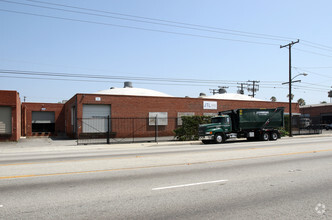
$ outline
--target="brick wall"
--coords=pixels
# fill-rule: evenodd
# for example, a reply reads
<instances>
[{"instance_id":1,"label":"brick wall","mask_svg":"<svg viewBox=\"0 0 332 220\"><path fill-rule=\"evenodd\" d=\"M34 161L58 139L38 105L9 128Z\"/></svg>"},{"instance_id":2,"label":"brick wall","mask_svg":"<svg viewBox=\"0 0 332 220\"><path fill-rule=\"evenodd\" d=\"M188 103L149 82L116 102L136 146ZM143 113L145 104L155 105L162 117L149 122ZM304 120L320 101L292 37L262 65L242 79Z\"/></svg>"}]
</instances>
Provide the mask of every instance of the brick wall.
<instances>
[{"instance_id":1,"label":"brick wall","mask_svg":"<svg viewBox=\"0 0 332 220\"><path fill-rule=\"evenodd\" d=\"M54 112L55 114L55 133L51 135L58 135L62 133L64 134L65 132L65 117L64 104L52 103L22 103L22 122L23 120L22 132L24 136L43 135L50 135L48 134L33 134L32 131L32 112L35 111L39 111Z\"/></svg>"},{"instance_id":2,"label":"brick wall","mask_svg":"<svg viewBox=\"0 0 332 220\"><path fill-rule=\"evenodd\" d=\"M106 104L111 105L111 118L148 118L150 112L167 112L169 119L177 118L178 112L193 112L197 115L202 115L205 113L215 113L222 111L240 108L268 108L285 107L285 112L288 112L288 103L284 102L254 101L223 100L218 100L199 98L187 98L165 97L155 97L133 96L105 95L95 94L76 94L73 98L66 103L66 119L67 133L69 136L73 136L71 121L71 108L75 106L77 113L77 118L82 118L84 104ZM176 125L173 122L166 126L160 126L161 132L165 135L173 135L173 131ZM203 101L217 101L217 110L203 110ZM292 106L292 113L300 113L298 103L294 103ZM78 134L82 132L82 126L78 122L77 127ZM97 96L101 99L96 99Z\"/></svg>"},{"instance_id":3,"label":"brick wall","mask_svg":"<svg viewBox=\"0 0 332 220\"><path fill-rule=\"evenodd\" d=\"M11 141L18 141L21 135L21 119L20 114L21 104L19 96L19 92L18 94L17 91L12 91L0 90L0 106L6 106L11 107L12 123L12 133L10 136L4 135L0 136L0 141L10 140Z\"/></svg>"},{"instance_id":4,"label":"brick wall","mask_svg":"<svg viewBox=\"0 0 332 220\"><path fill-rule=\"evenodd\" d=\"M300 110L301 114L310 114L311 117L320 116L322 114L332 114L332 105L330 104L325 104L327 105L311 106L301 107Z\"/></svg>"}]
</instances>

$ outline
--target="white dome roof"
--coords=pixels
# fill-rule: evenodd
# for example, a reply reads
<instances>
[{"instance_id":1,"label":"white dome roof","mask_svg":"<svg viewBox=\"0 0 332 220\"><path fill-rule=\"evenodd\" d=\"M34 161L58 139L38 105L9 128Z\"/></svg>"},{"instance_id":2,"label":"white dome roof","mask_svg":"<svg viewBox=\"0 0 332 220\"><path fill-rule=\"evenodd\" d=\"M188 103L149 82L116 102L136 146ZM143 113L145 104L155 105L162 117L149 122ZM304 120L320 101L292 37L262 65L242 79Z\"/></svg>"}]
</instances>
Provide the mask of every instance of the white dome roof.
<instances>
[{"instance_id":1,"label":"white dome roof","mask_svg":"<svg viewBox=\"0 0 332 220\"><path fill-rule=\"evenodd\" d=\"M140 88L131 88L127 87L125 88L113 88L105 90L102 90L95 93L96 94L115 95L121 95L138 96L148 96L167 97L171 97L173 96L164 93L152 90Z\"/></svg>"},{"instance_id":2,"label":"white dome roof","mask_svg":"<svg viewBox=\"0 0 332 220\"><path fill-rule=\"evenodd\" d=\"M252 101L265 101L263 100L262 100L250 97L250 96L240 94L230 93L225 93L223 94L217 94L210 96L205 97L203 98L212 99L218 99L231 100L235 100Z\"/></svg>"}]
</instances>

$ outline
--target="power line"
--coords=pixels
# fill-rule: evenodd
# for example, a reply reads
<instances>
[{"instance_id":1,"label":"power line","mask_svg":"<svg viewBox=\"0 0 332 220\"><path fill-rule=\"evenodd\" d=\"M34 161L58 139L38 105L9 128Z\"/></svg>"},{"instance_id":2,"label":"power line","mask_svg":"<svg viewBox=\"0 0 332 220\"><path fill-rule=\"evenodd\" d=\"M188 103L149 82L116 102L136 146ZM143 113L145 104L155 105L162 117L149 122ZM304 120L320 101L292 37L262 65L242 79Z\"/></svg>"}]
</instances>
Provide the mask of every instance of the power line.
<instances>
[{"instance_id":1,"label":"power line","mask_svg":"<svg viewBox=\"0 0 332 220\"><path fill-rule=\"evenodd\" d=\"M160 25L171 26L179 28L211 32L223 34L233 35L245 37L265 39L272 40L288 40L292 38L288 37L249 32L220 28L195 24L180 22L158 19L132 15L92 9L74 6L65 5L33 0L26 0L26 1L43 4L63 7L96 12L106 14L111 14L154 21L159 21L157 22L152 22L134 19L123 18L119 17L109 16L99 14L76 11L50 7L39 5L35 5L5 0L0 0L0 1L9 3L18 4L35 7L45 8L55 10L91 15L96 16L107 17L117 19L154 24ZM199 37L224 40L266 45L277 45L273 44L264 42L258 42L242 40L222 38L201 35L182 33L152 29L121 25L90 21L76 19L66 18L36 14L31 13L21 12L6 10L1 10L13 13L19 13L28 15L39 16L57 19L63 19L72 21L83 22L105 25L109 25L119 27L136 29L148 31L153 31L172 34L176 34ZM303 44L303 45L323 50L332 51L332 47L321 44L314 43L310 41L302 40L304 42L308 42ZM328 57L332 57L332 56L306 50L296 49L300 51L317 55ZM178 26L181 25L186 25L184 26ZM178 25L171 25L176 24Z\"/></svg>"},{"instance_id":2,"label":"power line","mask_svg":"<svg viewBox=\"0 0 332 220\"><path fill-rule=\"evenodd\" d=\"M33 77L13 76L1 76L0 74L0 78L9 78L20 79L37 80L41 80L62 81L82 82L97 83L123 83L123 81L108 81L102 80L104 81L92 80L82 80L78 79L58 78L51 78ZM135 82L135 84L148 85L163 85L170 86L168 85L179 86L199 86L204 87L213 85L211 84L201 84L203 85L195 84L191 84L185 83L187 84L180 83L182 84L176 83L178 84L172 83L159 83L153 82L155 83L141 82ZM301 86L294 86L294 89L298 89L308 91L313 91L324 92L324 93L329 89L324 89L311 87ZM287 89L289 88L277 86L260 86L261 88L276 89ZM237 88L237 86L233 85L231 85L228 87ZM229 84L227 83L223 82L225 83L223 84ZM212 84L215 85L217 84Z\"/></svg>"},{"instance_id":3,"label":"power line","mask_svg":"<svg viewBox=\"0 0 332 220\"><path fill-rule=\"evenodd\" d=\"M332 67L299 67L297 68L311 69L332 69Z\"/></svg>"},{"instance_id":4,"label":"power line","mask_svg":"<svg viewBox=\"0 0 332 220\"><path fill-rule=\"evenodd\" d=\"M62 20L78 22L83 23L96 24L100 25L118 27L120 28L133 29L145 31L156 32L169 34L180 35L186 36L203 38L210 39L221 40L237 42L255 44L264 45L275 46L278 44L259 42L255 41L251 41L235 39L226 38L216 37L211 36L194 34L178 32L161 30L156 29L144 28L139 27L122 25L107 23L77 19L60 17L47 15L43 15L34 13L23 12L10 10L0 9L0 11L2 11L12 13L28 15L33 16L49 18Z\"/></svg>"},{"instance_id":5,"label":"power line","mask_svg":"<svg viewBox=\"0 0 332 220\"><path fill-rule=\"evenodd\" d=\"M97 12L107 14L111 14L123 16L136 18L148 20L163 22L167 23L178 24L183 25L209 29L226 31L231 32L245 34L261 36L275 38L285 40L294 39L290 37L288 37L265 34L260 33L248 32L230 29L208 26L195 24L168 20L162 19L151 18L147 17L131 15L122 13L119 13L101 10L92 9L74 6L46 2L42 1L32 0L25 0L27 1L44 4L69 8L71 8L89 11Z\"/></svg>"},{"instance_id":6,"label":"power line","mask_svg":"<svg viewBox=\"0 0 332 220\"><path fill-rule=\"evenodd\" d=\"M314 46L309 44L303 43L301 44L303 45L314 48L326 51L332 52L332 49L328 49L318 46Z\"/></svg>"},{"instance_id":7,"label":"power line","mask_svg":"<svg viewBox=\"0 0 332 220\"><path fill-rule=\"evenodd\" d=\"M319 46L320 47L332 49L332 47L330 46L325 45L317 43L315 43L310 41L304 40L300 40L302 41L310 44Z\"/></svg>"},{"instance_id":8,"label":"power line","mask_svg":"<svg viewBox=\"0 0 332 220\"><path fill-rule=\"evenodd\" d=\"M104 81L94 81L97 82L105 82L105 78L106 79L111 80L133 80L140 81L167 82L188 83L192 83L192 85L204 84L213 85L218 84L222 84L235 85L232 87L237 87L239 81L231 80L216 80L196 79L174 78L163 78L151 77L123 76L101 75L81 74L63 73L51 72L47 72L19 70L12 70L0 69L0 73L12 75L19 75L38 76L49 77L47 78L35 78L38 79L55 79L54 77L66 77L61 79L55 78L58 80L68 80L68 78L78 78L99 79L103 79ZM280 81L261 81L261 85L271 86L272 85L280 85ZM79 80L75 79L75 81L85 81L83 80ZM92 80L87 80L87 82L92 82ZM314 84L320 86L326 86L324 85ZM52 77L54 78L48 78ZM245 84L247 83L242 83Z\"/></svg>"},{"instance_id":9,"label":"power line","mask_svg":"<svg viewBox=\"0 0 332 220\"><path fill-rule=\"evenodd\" d=\"M113 16L97 14L71 10L57 8L44 6L29 4L12 1L4 0L0 0L0 1L13 4L16 4L28 6L41 8L60 11L75 13L81 14L88 15L103 17L122 20L138 22L142 23L146 23L158 25L180 28L193 30L210 32L215 33L231 35L244 37L255 38L271 40L279 41L284 39L272 37L256 36L248 34L236 33L232 32L228 32L216 30L206 29L201 28L184 26L172 24L168 24L157 22L145 21L134 19L117 17Z\"/></svg>"},{"instance_id":10,"label":"power line","mask_svg":"<svg viewBox=\"0 0 332 220\"><path fill-rule=\"evenodd\" d=\"M322 77L331 79L332 77L332 76L318 73L304 69L305 68L294 67L293 68L297 70L298 69L311 74L317 75Z\"/></svg>"},{"instance_id":11,"label":"power line","mask_svg":"<svg viewBox=\"0 0 332 220\"><path fill-rule=\"evenodd\" d=\"M26 1L44 4L63 7L68 8L80 9L81 10L97 12L107 14L111 14L129 17L142 19L156 21L183 25L202 28L216 30L226 31L235 33L246 34L264 37L267 37L271 39L287 41L288 41L295 38L293 37L289 37L274 35L258 33L241 31L232 29L228 29L217 27L208 26L182 22L159 19L140 16L131 15L127 14L113 12L101 10L98 10L68 5L51 3L42 1L34 0L26 0ZM307 45L311 44L312 45L316 45L317 48L327 48L331 50L332 50L332 47L317 43L305 40L301 40L307 43Z\"/></svg>"},{"instance_id":12,"label":"power line","mask_svg":"<svg viewBox=\"0 0 332 220\"><path fill-rule=\"evenodd\" d=\"M324 54L311 51L307 50L300 49L296 48L293 49L299 51L312 54L326 57L332 57L332 55L328 55Z\"/></svg>"}]
</instances>

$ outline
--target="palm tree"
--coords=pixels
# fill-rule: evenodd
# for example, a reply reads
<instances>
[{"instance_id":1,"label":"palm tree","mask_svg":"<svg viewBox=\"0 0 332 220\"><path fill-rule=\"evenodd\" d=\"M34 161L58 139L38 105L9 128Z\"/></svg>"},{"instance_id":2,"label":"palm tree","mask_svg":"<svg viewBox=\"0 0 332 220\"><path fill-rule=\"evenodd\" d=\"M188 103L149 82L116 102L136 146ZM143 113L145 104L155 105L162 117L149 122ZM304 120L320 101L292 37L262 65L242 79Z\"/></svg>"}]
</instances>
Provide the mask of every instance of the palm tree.
<instances>
[{"instance_id":1,"label":"palm tree","mask_svg":"<svg viewBox=\"0 0 332 220\"><path fill-rule=\"evenodd\" d=\"M306 103L304 99L301 98L297 100L297 103L301 106L307 105L306 104Z\"/></svg>"},{"instance_id":2,"label":"palm tree","mask_svg":"<svg viewBox=\"0 0 332 220\"><path fill-rule=\"evenodd\" d=\"M278 99L274 96L273 96L270 98L271 102L276 102L277 100Z\"/></svg>"}]
</instances>

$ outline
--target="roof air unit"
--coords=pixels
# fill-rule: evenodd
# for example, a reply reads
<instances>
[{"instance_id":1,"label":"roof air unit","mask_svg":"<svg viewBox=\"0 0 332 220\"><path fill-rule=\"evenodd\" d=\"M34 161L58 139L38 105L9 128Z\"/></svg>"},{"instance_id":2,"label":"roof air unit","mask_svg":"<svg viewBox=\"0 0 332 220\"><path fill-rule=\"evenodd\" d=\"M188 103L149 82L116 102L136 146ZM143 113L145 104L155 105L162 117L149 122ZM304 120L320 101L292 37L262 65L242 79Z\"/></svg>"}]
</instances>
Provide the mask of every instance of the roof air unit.
<instances>
[{"instance_id":1,"label":"roof air unit","mask_svg":"<svg viewBox=\"0 0 332 220\"><path fill-rule=\"evenodd\" d=\"M124 88L133 88L132 83L132 82L127 81L125 82L124 83Z\"/></svg>"}]
</instances>

